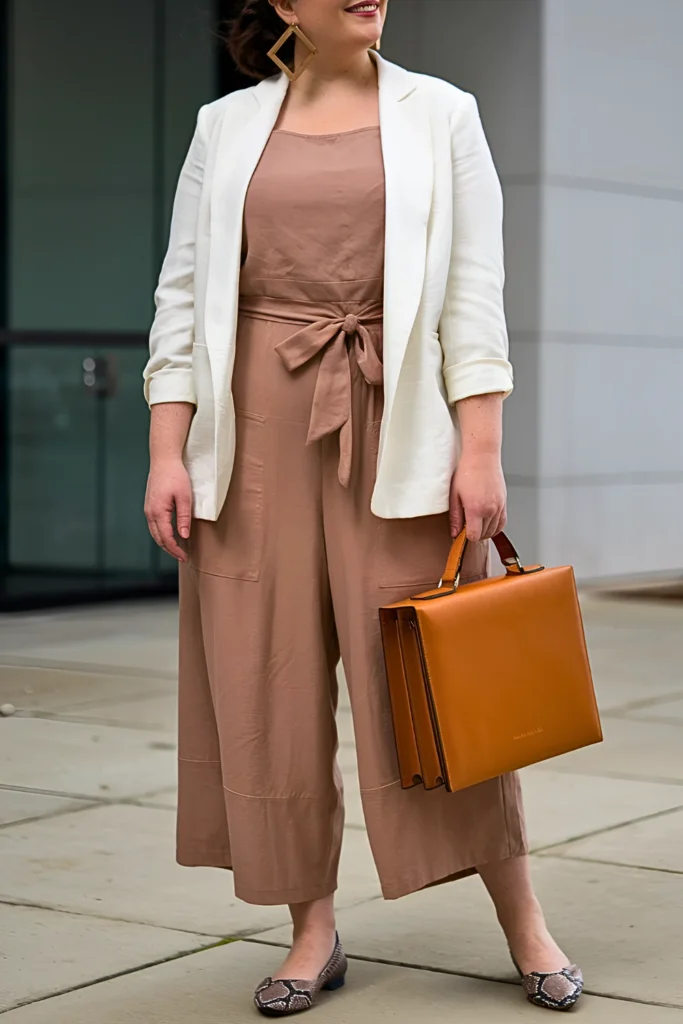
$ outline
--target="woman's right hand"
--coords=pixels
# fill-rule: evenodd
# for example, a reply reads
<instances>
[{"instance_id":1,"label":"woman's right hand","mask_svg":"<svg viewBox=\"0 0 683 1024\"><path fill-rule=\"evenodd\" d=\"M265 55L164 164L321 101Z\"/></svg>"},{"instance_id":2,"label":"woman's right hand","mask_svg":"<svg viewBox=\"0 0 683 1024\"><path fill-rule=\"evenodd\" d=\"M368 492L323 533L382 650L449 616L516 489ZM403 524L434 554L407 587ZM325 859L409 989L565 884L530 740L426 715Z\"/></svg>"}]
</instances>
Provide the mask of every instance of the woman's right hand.
<instances>
[{"instance_id":1,"label":"woman's right hand","mask_svg":"<svg viewBox=\"0 0 683 1024\"><path fill-rule=\"evenodd\" d=\"M176 539L173 523L174 511L178 535L185 540L190 536L192 509L192 494L190 478L182 459L162 460L152 460L147 486L144 509L150 532L156 543L178 561L187 562L188 556Z\"/></svg>"}]
</instances>

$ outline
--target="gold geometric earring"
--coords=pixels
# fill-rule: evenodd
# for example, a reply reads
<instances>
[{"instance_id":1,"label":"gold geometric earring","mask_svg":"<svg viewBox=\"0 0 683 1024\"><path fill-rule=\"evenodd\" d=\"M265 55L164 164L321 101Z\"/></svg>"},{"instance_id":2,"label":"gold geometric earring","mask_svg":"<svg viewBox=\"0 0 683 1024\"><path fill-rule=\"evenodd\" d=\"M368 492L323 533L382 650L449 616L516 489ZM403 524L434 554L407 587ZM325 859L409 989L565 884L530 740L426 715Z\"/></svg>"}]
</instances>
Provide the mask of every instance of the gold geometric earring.
<instances>
[{"instance_id":1,"label":"gold geometric earring","mask_svg":"<svg viewBox=\"0 0 683 1024\"><path fill-rule=\"evenodd\" d=\"M268 57L288 76L290 83L297 80L318 52L315 46L298 26L292 23L274 45L268 52ZM281 48L294 33L308 49L309 53L297 68L293 70L288 67L277 55Z\"/></svg>"}]
</instances>

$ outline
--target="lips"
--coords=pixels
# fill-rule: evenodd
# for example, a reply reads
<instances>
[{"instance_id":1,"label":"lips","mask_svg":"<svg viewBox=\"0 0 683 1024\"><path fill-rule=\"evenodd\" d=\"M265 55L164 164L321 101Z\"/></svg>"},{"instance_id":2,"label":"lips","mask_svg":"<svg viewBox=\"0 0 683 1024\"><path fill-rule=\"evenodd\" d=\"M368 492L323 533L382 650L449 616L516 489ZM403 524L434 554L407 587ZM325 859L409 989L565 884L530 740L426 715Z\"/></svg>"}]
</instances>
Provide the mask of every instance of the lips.
<instances>
[{"instance_id":1,"label":"lips","mask_svg":"<svg viewBox=\"0 0 683 1024\"><path fill-rule=\"evenodd\" d=\"M380 7L379 3L368 2L368 0L365 0L365 2L361 2L351 5L344 10L348 13L358 14L370 17L378 13Z\"/></svg>"}]
</instances>

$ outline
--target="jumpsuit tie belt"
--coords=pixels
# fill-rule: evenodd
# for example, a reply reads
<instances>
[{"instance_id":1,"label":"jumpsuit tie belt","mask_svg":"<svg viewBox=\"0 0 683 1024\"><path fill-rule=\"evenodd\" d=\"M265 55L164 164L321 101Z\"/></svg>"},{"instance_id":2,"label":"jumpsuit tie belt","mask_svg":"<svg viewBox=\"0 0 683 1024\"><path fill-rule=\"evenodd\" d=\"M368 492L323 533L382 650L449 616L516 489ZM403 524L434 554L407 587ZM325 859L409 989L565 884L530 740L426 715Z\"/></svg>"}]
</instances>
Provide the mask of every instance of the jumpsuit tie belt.
<instances>
[{"instance_id":1,"label":"jumpsuit tie belt","mask_svg":"<svg viewBox=\"0 0 683 1024\"><path fill-rule=\"evenodd\" d=\"M374 302L358 312L317 317L274 347L286 367L291 373L322 353L315 386L306 444L311 444L339 430L340 451L338 478L341 485L347 489L350 482L353 456L352 387L352 354L364 378L369 385L380 387L383 383L383 366L376 342L368 329L368 325L381 323L383 319L383 306L381 302ZM254 297L249 297L247 306L240 306L245 315L263 315L263 307L254 309ZM305 307L300 309L301 303L296 303L295 323L307 318ZM310 306L314 316L320 313L320 307ZM291 319L280 315L277 320Z\"/></svg>"}]
</instances>

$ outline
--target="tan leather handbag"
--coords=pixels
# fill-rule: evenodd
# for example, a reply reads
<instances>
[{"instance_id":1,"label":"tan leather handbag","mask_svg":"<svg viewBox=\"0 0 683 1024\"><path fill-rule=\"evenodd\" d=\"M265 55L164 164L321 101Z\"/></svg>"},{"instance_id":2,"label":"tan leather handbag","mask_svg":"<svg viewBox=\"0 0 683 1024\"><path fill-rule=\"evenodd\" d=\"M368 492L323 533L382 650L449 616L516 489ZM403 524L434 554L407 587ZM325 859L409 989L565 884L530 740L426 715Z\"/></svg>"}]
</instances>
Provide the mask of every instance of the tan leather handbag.
<instances>
[{"instance_id":1,"label":"tan leather handbag","mask_svg":"<svg viewBox=\"0 0 683 1024\"><path fill-rule=\"evenodd\" d=\"M522 566L513 546L503 533L493 539L507 575L460 586L460 573L467 540L464 531L454 540L442 580L433 590L380 609L380 621L394 721L402 786L406 788L422 783L428 790L443 785L451 793L603 739L590 668L573 569L569 567Z\"/></svg>"}]
</instances>

